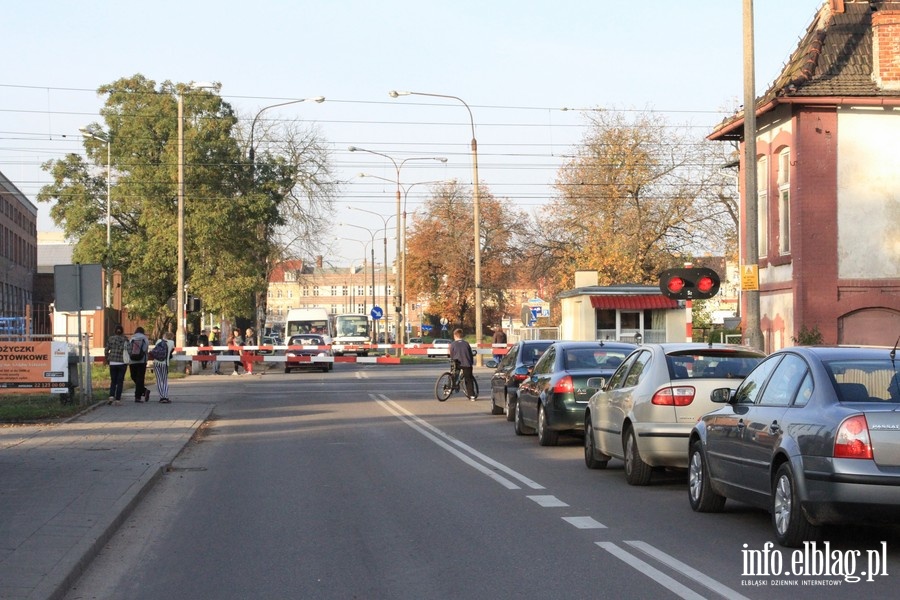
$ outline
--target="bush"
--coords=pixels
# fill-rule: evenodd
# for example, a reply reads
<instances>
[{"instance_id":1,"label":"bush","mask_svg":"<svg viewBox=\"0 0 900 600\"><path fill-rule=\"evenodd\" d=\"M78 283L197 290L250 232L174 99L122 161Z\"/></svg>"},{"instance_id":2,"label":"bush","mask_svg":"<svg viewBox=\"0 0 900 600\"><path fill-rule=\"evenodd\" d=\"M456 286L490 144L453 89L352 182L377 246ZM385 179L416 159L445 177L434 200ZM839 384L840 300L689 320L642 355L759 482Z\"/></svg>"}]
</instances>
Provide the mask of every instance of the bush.
<instances>
[{"instance_id":1,"label":"bush","mask_svg":"<svg viewBox=\"0 0 900 600\"><path fill-rule=\"evenodd\" d=\"M792 337L792 341L797 345L807 346L822 345L824 341L823 335L822 334L815 325L810 329L804 323L801 328L796 337Z\"/></svg>"}]
</instances>

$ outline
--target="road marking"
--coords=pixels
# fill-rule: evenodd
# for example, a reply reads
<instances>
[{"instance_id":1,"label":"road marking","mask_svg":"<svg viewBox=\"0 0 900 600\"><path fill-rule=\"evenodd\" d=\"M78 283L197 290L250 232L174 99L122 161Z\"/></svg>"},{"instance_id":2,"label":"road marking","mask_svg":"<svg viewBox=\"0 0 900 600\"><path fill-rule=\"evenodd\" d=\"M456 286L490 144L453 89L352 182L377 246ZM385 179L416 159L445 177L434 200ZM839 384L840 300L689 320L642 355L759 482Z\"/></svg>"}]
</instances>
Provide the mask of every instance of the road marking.
<instances>
[{"instance_id":1,"label":"road marking","mask_svg":"<svg viewBox=\"0 0 900 600\"><path fill-rule=\"evenodd\" d=\"M465 462L499 482L508 489L515 490L521 489L518 485L501 476L453 448L446 446L444 440L464 450L472 456L517 480L524 485L536 490L541 490L545 487L491 458L436 427L427 421L413 414L383 394L369 394L370 398L382 405L386 410L423 435L445 448Z\"/></svg>"},{"instance_id":2,"label":"road marking","mask_svg":"<svg viewBox=\"0 0 900 600\"><path fill-rule=\"evenodd\" d=\"M452 446L442 439L453 441L452 437L440 430L391 401L382 395L370 394L370 397L391 413L408 425L473 468L493 479L508 489L513 490L521 488L513 482L499 475Z\"/></svg>"},{"instance_id":3,"label":"road marking","mask_svg":"<svg viewBox=\"0 0 900 600\"><path fill-rule=\"evenodd\" d=\"M606 550L611 554L657 582L680 597L689 600L703 600L704 597L642 560L633 555L611 542L594 542L600 547Z\"/></svg>"},{"instance_id":4,"label":"road marking","mask_svg":"<svg viewBox=\"0 0 900 600\"><path fill-rule=\"evenodd\" d=\"M643 541L626 541L625 543L630 545L689 578L694 580L714 592L730 600L747 600L747 598L736 591L725 586L721 583Z\"/></svg>"},{"instance_id":5,"label":"road marking","mask_svg":"<svg viewBox=\"0 0 900 600\"><path fill-rule=\"evenodd\" d=\"M368 379L369 377L368 371L356 371L354 376L358 379Z\"/></svg>"},{"instance_id":6,"label":"road marking","mask_svg":"<svg viewBox=\"0 0 900 600\"><path fill-rule=\"evenodd\" d=\"M563 520L569 523L579 529L605 529L608 527L589 516L584 516L582 517L563 517Z\"/></svg>"},{"instance_id":7,"label":"road marking","mask_svg":"<svg viewBox=\"0 0 900 600\"><path fill-rule=\"evenodd\" d=\"M534 495L527 497L542 507L568 507L569 505L552 495Z\"/></svg>"}]
</instances>

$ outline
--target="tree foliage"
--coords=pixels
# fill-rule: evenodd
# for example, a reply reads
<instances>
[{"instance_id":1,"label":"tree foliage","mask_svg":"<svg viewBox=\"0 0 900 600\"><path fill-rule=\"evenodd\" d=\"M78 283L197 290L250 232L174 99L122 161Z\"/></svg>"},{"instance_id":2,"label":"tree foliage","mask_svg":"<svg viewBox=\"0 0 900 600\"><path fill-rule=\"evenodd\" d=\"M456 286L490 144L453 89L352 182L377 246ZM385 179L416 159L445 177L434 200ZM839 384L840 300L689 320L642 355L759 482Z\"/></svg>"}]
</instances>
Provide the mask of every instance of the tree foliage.
<instances>
[{"instance_id":1,"label":"tree foliage","mask_svg":"<svg viewBox=\"0 0 900 600\"><path fill-rule=\"evenodd\" d=\"M280 255L284 246L278 233L297 221L313 222L331 203L334 184L323 147L314 135L298 135L299 129L291 130L281 144L269 143L252 168L244 157L239 121L231 106L220 97L217 89L194 89L188 84L156 83L138 74L100 87L98 93L108 95L101 113L104 123L87 127L109 138L113 183L109 200L112 225L110 251L106 251L106 183L107 143L85 136L85 148L92 165L73 154L44 165L54 181L39 192L38 201L56 201L50 212L54 221L75 244L74 259L79 262L101 262L122 273L122 298L130 313L143 317L159 317L177 287L178 97L183 101L185 280L190 293L203 299L205 310L234 317L252 315L255 296L267 289L267 263L273 254Z\"/></svg>"},{"instance_id":2,"label":"tree foliage","mask_svg":"<svg viewBox=\"0 0 900 600\"><path fill-rule=\"evenodd\" d=\"M737 210L729 173L722 170L723 158L715 155L712 144L693 138L682 129L672 127L658 114L640 113L632 117L622 112L601 111L589 115L589 130L575 157L559 170L556 186L558 194L535 222L528 234L533 243L528 252L536 273L553 273L555 290L571 288L575 270L597 270L601 285L634 283L655 284L658 272L698 254L720 249L735 238Z\"/></svg>"},{"instance_id":3,"label":"tree foliage","mask_svg":"<svg viewBox=\"0 0 900 600\"><path fill-rule=\"evenodd\" d=\"M474 330L475 274L474 217L473 202L470 190L454 181L433 187L431 197L425 203L423 210L414 217L407 239L407 274L410 289L429 298L430 310L438 317L446 317L456 325L462 325L470 331ZM513 283L518 254L517 233L524 225L525 216L509 207L509 203L496 199L483 184L479 189L482 299L484 323L498 322L506 300L504 295Z\"/></svg>"}]
</instances>

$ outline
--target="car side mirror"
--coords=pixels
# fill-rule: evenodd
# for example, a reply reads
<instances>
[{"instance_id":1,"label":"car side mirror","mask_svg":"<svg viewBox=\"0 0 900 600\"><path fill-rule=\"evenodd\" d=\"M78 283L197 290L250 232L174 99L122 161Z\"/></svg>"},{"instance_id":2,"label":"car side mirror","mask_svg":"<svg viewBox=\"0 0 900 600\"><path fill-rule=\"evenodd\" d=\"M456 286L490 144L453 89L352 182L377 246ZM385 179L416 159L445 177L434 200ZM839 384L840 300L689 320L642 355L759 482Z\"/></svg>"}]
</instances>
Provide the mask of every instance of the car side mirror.
<instances>
[{"instance_id":1,"label":"car side mirror","mask_svg":"<svg viewBox=\"0 0 900 600\"><path fill-rule=\"evenodd\" d=\"M490 359L486 361L485 361L484 365L489 368L495 368L497 367L499 363L495 360L494 359Z\"/></svg>"},{"instance_id":2,"label":"car side mirror","mask_svg":"<svg viewBox=\"0 0 900 600\"><path fill-rule=\"evenodd\" d=\"M725 388L719 388L715 389L710 392L710 398L711 402L718 403L730 403L733 397L736 390L727 387Z\"/></svg>"}]
</instances>

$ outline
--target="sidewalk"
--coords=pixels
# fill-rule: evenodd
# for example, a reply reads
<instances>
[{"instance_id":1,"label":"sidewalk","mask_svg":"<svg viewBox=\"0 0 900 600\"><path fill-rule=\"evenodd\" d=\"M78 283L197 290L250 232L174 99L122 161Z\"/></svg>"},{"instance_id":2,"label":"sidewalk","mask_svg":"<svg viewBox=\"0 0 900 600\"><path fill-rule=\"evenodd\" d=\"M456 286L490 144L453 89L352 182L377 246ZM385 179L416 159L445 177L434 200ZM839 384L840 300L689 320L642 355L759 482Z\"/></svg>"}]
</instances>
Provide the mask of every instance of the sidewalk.
<instances>
[{"instance_id":1,"label":"sidewalk","mask_svg":"<svg viewBox=\"0 0 900 600\"><path fill-rule=\"evenodd\" d=\"M71 585L187 443L214 408L213 398L197 394L181 402L175 393L173 404L135 403L129 396L120 407L102 405L63 424L24 426L0 426L0 598L7 600L31 599L44 600L63 597Z\"/></svg>"}]
</instances>

